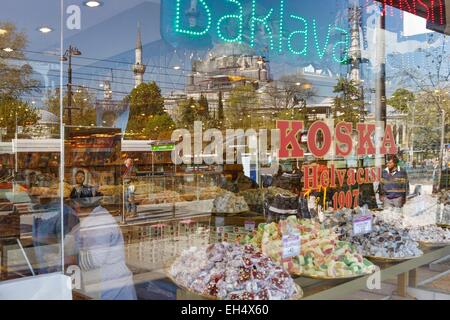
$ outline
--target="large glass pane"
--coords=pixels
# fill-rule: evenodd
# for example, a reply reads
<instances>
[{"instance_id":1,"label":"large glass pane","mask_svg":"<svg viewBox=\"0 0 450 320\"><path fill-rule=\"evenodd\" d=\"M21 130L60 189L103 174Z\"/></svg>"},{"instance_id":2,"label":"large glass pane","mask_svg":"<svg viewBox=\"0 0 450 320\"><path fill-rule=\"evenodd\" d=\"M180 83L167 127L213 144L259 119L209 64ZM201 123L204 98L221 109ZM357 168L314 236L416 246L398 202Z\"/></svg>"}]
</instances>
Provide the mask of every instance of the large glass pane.
<instances>
[{"instance_id":1,"label":"large glass pane","mask_svg":"<svg viewBox=\"0 0 450 320\"><path fill-rule=\"evenodd\" d=\"M186 249L219 242L252 243L279 262L281 257L269 249L282 242L281 231L261 246L264 223L272 223L269 231L276 229L290 216L306 219L309 241L316 222L320 227L351 226L353 222L338 220L358 215L364 225L365 212L411 229L417 216L430 225L449 225L448 115L450 103L448 21L444 1L306 0L140 0L76 1L69 3L52 0L34 2L5 0L0 15L0 239L2 280L62 270L73 276L75 293L87 299L177 299L187 293L167 276L168 266ZM388 251L363 252L367 255L402 255L400 245ZM321 273L299 257L299 269Z\"/></svg>"},{"instance_id":2,"label":"large glass pane","mask_svg":"<svg viewBox=\"0 0 450 320\"><path fill-rule=\"evenodd\" d=\"M77 219L67 210L61 211L60 173L61 153L59 100L60 82L60 70L61 8L59 1L50 0L39 3L24 1L3 1L0 16L0 98L1 155L0 220L1 281L52 273L64 273L66 260L63 249L63 237L71 231L70 219ZM11 296L16 296L16 292L11 292ZM22 290L23 297L28 293Z\"/></svg>"}]
</instances>

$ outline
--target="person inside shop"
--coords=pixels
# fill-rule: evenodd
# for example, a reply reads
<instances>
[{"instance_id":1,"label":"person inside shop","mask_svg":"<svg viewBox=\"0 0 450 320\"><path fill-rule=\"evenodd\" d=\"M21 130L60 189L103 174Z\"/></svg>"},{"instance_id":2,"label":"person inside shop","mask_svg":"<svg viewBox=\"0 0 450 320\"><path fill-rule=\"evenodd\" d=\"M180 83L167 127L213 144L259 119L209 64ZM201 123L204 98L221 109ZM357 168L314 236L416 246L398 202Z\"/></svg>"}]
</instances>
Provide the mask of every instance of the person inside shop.
<instances>
[{"instance_id":1,"label":"person inside shop","mask_svg":"<svg viewBox=\"0 0 450 320\"><path fill-rule=\"evenodd\" d=\"M255 189L259 188L259 185L252 179L245 175L243 166L239 165L237 170L233 173L233 178L232 178L234 188L233 192L237 193L251 189Z\"/></svg>"},{"instance_id":2,"label":"person inside shop","mask_svg":"<svg viewBox=\"0 0 450 320\"><path fill-rule=\"evenodd\" d=\"M384 208L394 207L395 208L402 208L406 202L406 198L409 192L409 185L408 176L406 170L399 166L399 161L398 157L394 155L389 155L387 163L385 170L383 170L380 185L380 197L383 203Z\"/></svg>"},{"instance_id":3,"label":"person inside shop","mask_svg":"<svg viewBox=\"0 0 450 320\"><path fill-rule=\"evenodd\" d=\"M126 265L124 238L120 227L109 211L102 206L102 196L99 197L72 199L72 205L77 214L85 216L80 222L78 226L71 231L69 235L65 237L65 249L68 254L78 253L78 265L81 270L81 289L84 294L95 299L108 300L136 300L137 296L134 284L132 273Z\"/></svg>"},{"instance_id":4,"label":"person inside shop","mask_svg":"<svg viewBox=\"0 0 450 320\"><path fill-rule=\"evenodd\" d=\"M37 263L34 269L37 274L45 274L53 272L57 272L61 268L60 263L61 259L58 246L51 245L61 243L62 234L66 236L79 225L80 220L76 212L70 204L70 201L64 203L63 210L63 215L61 216L61 209L60 199L56 199L37 197L31 196L32 210L39 213L33 214L32 229L32 237L34 252ZM66 253L64 259L66 266L70 265L77 264L77 259L75 255L70 255ZM61 218L64 220L62 225Z\"/></svg>"},{"instance_id":5,"label":"person inside shop","mask_svg":"<svg viewBox=\"0 0 450 320\"><path fill-rule=\"evenodd\" d=\"M137 214L137 207L134 198L135 187L133 182L136 180L137 174L137 170L131 158L127 158L124 163L125 168L124 168L122 176L124 187L125 192L124 196L126 215L134 218Z\"/></svg>"},{"instance_id":6,"label":"person inside shop","mask_svg":"<svg viewBox=\"0 0 450 320\"><path fill-rule=\"evenodd\" d=\"M97 196L101 196L101 194L91 186L89 186L85 184L86 176L84 170L78 170L75 176L75 180L76 184L72 190L70 196L71 199L75 199L86 198Z\"/></svg>"}]
</instances>

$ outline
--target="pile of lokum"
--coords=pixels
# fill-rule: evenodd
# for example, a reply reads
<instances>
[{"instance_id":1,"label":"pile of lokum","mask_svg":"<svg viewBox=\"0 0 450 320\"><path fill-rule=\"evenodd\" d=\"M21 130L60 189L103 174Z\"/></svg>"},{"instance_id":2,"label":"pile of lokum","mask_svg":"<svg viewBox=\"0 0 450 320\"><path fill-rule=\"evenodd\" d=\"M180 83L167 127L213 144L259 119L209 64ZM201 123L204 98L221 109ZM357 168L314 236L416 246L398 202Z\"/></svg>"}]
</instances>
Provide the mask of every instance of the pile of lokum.
<instances>
[{"instance_id":1,"label":"pile of lokum","mask_svg":"<svg viewBox=\"0 0 450 320\"><path fill-rule=\"evenodd\" d=\"M260 224L253 236L248 238L248 242L262 248L262 251L276 261L279 261L291 274L327 278L336 278L356 276L374 272L374 265L357 253L355 249L347 242L336 240L337 236L330 230L321 228L320 224L310 220L300 219L294 217L290 217L277 223L265 224ZM286 245L286 235L292 235L296 233L299 237L299 243L298 247L299 253L290 257L285 257Z\"/></svg>"},{"instance_id":2,"label":"pile of lokum","mask_svg":"<svg viewBox=\"0 0 450 320\"><path fill-rule=\"evenodd\" d=\"M201 247L193 247L183 253L172 265L170 269L170 274L177 284L191 291L204 296L226 300L285 300L292 299L299 295L299 290L290 276L282 267L251 245L244 246L225 243L219 243Z\"/></svg>"}]
</instances>

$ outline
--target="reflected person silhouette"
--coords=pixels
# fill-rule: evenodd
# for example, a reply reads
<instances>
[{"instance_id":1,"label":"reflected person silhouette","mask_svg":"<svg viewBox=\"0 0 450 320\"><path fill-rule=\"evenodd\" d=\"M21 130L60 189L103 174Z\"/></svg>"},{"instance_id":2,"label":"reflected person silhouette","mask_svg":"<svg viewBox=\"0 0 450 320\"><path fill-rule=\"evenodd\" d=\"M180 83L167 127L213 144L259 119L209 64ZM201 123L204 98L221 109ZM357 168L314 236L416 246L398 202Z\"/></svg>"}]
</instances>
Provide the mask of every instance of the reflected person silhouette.
<instances>
[{"instance_id":1,"label":"reflected person silhouette","mask_svg":"<svg viewBox=\"0 0 450 320\"><path fill-rule=\"evenodd\" d=\"M78 230L74 231L74 237L78 248L79 262L79 266L81 270L81 280L84 292L89 296L96 299L109 300L137 300L132 274L126 265L124 247L124 240L120 227L112 215L101 204L102 197L94 197L72 200L75 207L80 216L80 224Z\"/></svg>"}]
</instances>

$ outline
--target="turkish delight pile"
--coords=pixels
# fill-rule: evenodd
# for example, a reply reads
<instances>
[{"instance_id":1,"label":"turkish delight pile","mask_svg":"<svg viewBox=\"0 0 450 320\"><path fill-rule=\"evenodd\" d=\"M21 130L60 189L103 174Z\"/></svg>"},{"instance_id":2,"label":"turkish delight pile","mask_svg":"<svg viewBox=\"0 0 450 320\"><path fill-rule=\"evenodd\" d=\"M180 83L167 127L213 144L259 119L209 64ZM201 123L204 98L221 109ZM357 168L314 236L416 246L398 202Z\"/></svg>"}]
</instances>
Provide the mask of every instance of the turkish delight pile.
<instances>
[{"instance_id":1,"label":"turkish delight pile","mask_svg":"<svg viewBox=\"0 0 450 320\"><path fill-rule=\"evenodd\" d=\"M329 229L322 229L319 223L304 219L298 219L292 216L287 219L283 220L278 223L264 224L260 224L258 228L251 237L246 238L248 242L262 249L263 253L267 255L276 261L283 263L284 268L292 274L319 277L335 278L356 276L360 275L373 273L375 269L374 265L369 261L365 259L347 242L337 240L335 234ZM289 230L294 231L300 236L299 245L301 249L299 254L290 258L286 259L282 257L283 247L283 235Z\"/></svg>"},{"instance_id":2,"label":"turkish delight pile","mask_svg":"<svg viewBox=\"0 0 450 320\"><path fill-rule=\"evenodd\" d=\"M170 272L176 283L198 294L225 300L286 300L291 299L298 294L295 283L288 273L279 265L250 245L243 246L234 244L222 243L217 243L201 247L193 247L183 252L181 256L172 264Z\"/></svg>"}]
</instances>

